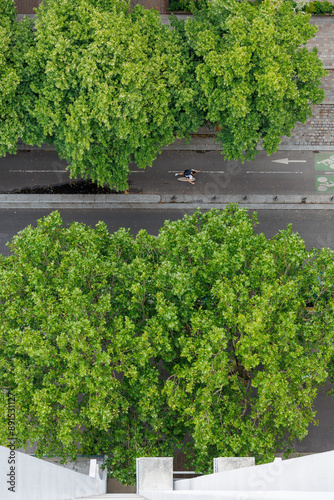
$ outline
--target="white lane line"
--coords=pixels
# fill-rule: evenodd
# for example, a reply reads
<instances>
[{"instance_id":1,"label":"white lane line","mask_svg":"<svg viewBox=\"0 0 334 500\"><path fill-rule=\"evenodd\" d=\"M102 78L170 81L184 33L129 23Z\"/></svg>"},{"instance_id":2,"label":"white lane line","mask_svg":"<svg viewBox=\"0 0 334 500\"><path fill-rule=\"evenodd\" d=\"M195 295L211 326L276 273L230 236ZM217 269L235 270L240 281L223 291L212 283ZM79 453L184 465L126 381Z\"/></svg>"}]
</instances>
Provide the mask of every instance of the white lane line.
<instances>
[{"instance_id":1,"label":"white lane line","mask_svg":"<svg viewBox=\"0 0 334 500\"><path fill-rule=\"evenodd\" d=\"M12 170L11 168L10 172L21 173L34 173L38 172L43 173L57 173L61 172L62 173L69 172L69 170L29 170ZM145 171L146 170L136 171L132 171L132 170L129 172L134 173L144 173Z\"/></svg>"},{"instance_id":2,"label":"white lane line","mask_svg":"<svg viewBox=\"0 0 334 500\"><path fill-rule=\"evenodd\" d=\"M68 172L68 170L9 170L10 172L23 173L37 173L35 172L44 173L57 173L62 172L60 173Z\"/></svg>"},{"instance_id":3,"label":"white lane line","mask_svg":"<svg viewBox=\"0 0 334 500\"><path fill-rule=\"evenodd\" d=\"M287 171L246 171L247 174L283 174L301 174L304 172L298 171L293 171L295 172Z\"/></svg>"},{"instance_id":4,"label":"white lane line","mask_svg":"<svg viewBox=\"0 0 334 500\"><path fill-rule=\"evenodd\" d=\"M301 174L304 172L300 171L292 171L294 172L288 171L246 171L247 174L257 173L262 174ZM225 173L225 171L211 171L202 170L201 173L205 173L218 174ZM168 171L168 173L176 173L180 171L178 171ZM243 171L239 172L242 173L242 172Z\"/></svg>"}]
</instances>

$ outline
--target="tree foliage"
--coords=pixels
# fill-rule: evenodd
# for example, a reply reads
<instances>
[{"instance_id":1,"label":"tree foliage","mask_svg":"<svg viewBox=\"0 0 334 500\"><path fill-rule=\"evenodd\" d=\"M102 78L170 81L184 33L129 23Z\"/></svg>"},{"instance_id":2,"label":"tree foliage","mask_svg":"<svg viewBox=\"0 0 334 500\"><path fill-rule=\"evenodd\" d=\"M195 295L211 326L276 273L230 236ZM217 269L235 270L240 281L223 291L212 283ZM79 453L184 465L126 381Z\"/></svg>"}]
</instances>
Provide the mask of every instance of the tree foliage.
<instances>
[{"instance_id":1,"label":"tree foliage","mask_svg":"<svg viewBox=\"0 0 334 500\"><path fill-rule=\"evenodd\" d=\"M72 176L88 176L102 184L106 182L120 190L126 188L130 162L134 162L141 168L151 165L163 146L173 142L176 136L185 136L190 130L198 128L202 119L201 113L192 105L195 95L179 47L174 43L169 28L162 25L158 11L145 9L137 4L131 12L127 3L119 0L51 0L41 4L37 11L36 32L36 47L30 54L30 67L35 75L33 89L39 97L34 110L35 116L60 155L69 161Z\"/></svg>"},{"instance_id":2,"label":"tree foliage","mask_svg":"<svg viewBox=\"0 0 334 500\"><path fill-rule=\"evenodd\" d=\"M206 119L213 123L217 123L222 130L217 134L226 158L235 160L254 159L259 143L269 154L276 152L282 136L290 134L297 122L305 122L308 117L312 116L310 104L319 104L325 96L323 89L319 89L321 78L327 74L317 54L317 48L310 51L304 46L308 40L316 35L317 27L309 23L310 14L296 13L291 2L287 1L266 0L255 7L251 2L235 0L215 0L208 3L208 9L194 12L194 20L189 18L185 21L172 21L174 28L181 33L187 50L194 52L195 66L194 71L201 88L202 102L205 102Z\"/></svg>"},{"instance_id":3,"label":"tree foliage","mask_svg":"<svg viewBox=\"0 0 334 500\"><path fill-rule=\"evenodd\" d=\"M25 16L21 22L16 21L17 14L14 5L14 0L0 0L0 156L4 156L8 153L16 153L18 138L30 143L40 143L42 137L36 120L31 116L30 111L34 104L35 96L30 88L31 78L27 65L26 54L34 44L33 21Z\"/></svg>"},{"instance_id":4,"label":"tree foliage","mask_svg":"<svg viewBox=\"0 0 334 500\"><path fill-rule=\"evenodd\" d=\"M304 46L316 33L317 27L309 23L310 15L295 12L291 1L266 0L256 7L250 2L235 0L215 0L202 10L195 10L193 19L178 22L174 16L172 30L162 25L158 12L137 5L131 11L126 0L44 0L37 10L36 31L32 31L32 21L28 19L16 23L13 0L0 0L1 87L0 154L15 153L18 138L29 144L53 141L58 154L69 162L72 176L87 177L120 190L126 189L130 163L134 162L141 168L150 167L164 146L173 142L176 137L188 139L191 131L206 123L218 124L221 129L217 135L227 159L241 160L254 158L260 143L269 154L276 152L282 136L288 135L298 122L304 122L311 114L310 104L321 103L325 92L319 88L321 78L326 74L314 48L311 52Z\"/></svg>"},{"instance_id":5,"label":"tree foliage","mask_svg":"<svg viewBox=\"0 0 334 500\"><path fill-rule=\"evenodd\" d=\"M17 444L38 441L37 455L54 454L64 458L73 457L78 453L110 453L115 476L125 481L132 477L134 464L132 459L139 454L152 455L171 455L174 438L162 440L162 436L168 436L170 426L164 414L164 398L160 397L161 380L156 366L149 361L156 356L156 347L149 344L153 333L148 330L146 317L151 317L154 306L145 298L150 288L149 280L155 257L154 238L141 232L135 241L126 230L121 229L114 235L109 234L104 224L100 223L93 229L76 223L65 229L57 212L39 222L37 228L28 227L16 236L11 247L15 255L1 261L1 280L0 304L2 324L0 337L1 353L1 387L14 389L16 404L16 424ZM2 420L0 441L4 444L7 429ZM5 414L5 395L1 392L1 419Z\"/></svg>"},{"instance_id":6,"label":"tree foliage","mask_svg":"<svg viewBox=\"0 0 334 500\"><path fill-rule=\"evenodd\" d=\"M165 384L169 404L178 414L178 422L182 423L194 439L195 467L200 471L213 456L240 456L255 455L259 460L272 456L276 449L289 447L296 438L301 439L307 434L308 423L316 416L312 408L318 384L326 379L328 362L333 349L333 252L328 249L306 251L303 240L289 227L270 240L253 232L255 220L251 221L244 210L231 206L223 214L216 210L201 216L195 215L169 225L159 237L159 244L166 253L159 264L157 288L164 291L167 306L166 317L175 313L175 325L166 327L175 357L166 363L168 372L172 374ZM306 310L306 304L315 306L312 311Z\"/></svg>"},{"instance_id":7,"label":"tree foliage","mask_svg":"<svg viewBox=\"0 0 334 500\"><path fill-rule=\"evenodd\" d=\"M255 235L256 217L249 218L246 211L231 204L225 211L213 210L203 214L199 211L175 222L166 222L156 239L141 230L135 238L124 228L111 235L103 222L93 229L76 222L65 228L57 211L39 221L37 228L27 227L16 236L10 246L13 254L0 260L0 386L15 395L17 446L37 441L37 455L50 454L75 457L76 453L108 453L108 467L123 483L134 480L135 456L172 456L175 446L187 453L190 465L201 472L209 470L214 456L255 456L260 462L270 459L278 447L284 448L307 434L308 425L315 419L313 404L319 385L326 380L329 360L333 356L334 254L328 249L306 251L303 240L288 227L269 240L262 234ZM0 391L0 442L6 444L6 393Z\"/></svg>"}]
</instances>

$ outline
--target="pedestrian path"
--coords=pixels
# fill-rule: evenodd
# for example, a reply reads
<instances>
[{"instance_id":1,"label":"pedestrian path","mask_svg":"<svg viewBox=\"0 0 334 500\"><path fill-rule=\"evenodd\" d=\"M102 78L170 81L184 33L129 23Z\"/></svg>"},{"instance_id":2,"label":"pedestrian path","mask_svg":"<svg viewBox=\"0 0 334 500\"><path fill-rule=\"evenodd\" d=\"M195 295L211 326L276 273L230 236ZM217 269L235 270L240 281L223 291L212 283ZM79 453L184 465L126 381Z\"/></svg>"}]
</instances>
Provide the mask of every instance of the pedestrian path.
<instances>
[{"instance_id":1,"label":"pedestrian path","mask_svg":"<svg viewBox=\"0 0 334 500\"><path fill-rule=\"evenodd\" d=\"M334 37L334 16L311 16L310 24L316 25L318 27L318 31L315 38L309 40L306 46L309 50L315 47L318 49L318 56L322 61L326 69L330 69L334 70L334 59L333 55Z\"/></svg>"},{"instance_id":2,"label":"pedestrian path","mask_svg":"<svg viewBox=\"0 0 334 500\"><path fill-rule=\"evenodd\" d=\"M328 72L328 76L323 78L321 86L325 92L325 100L319 105L315 105L311 106L313 116L307 120L305 124L298 123L292 132L290 137L284 137L280 145L280 149L317 149L321 148L332 149L334 145L334 55L333 51L334 43L334 16L312 16L310 23L318 26L318 32L315 37L307 42L306 47L311 50L316 47L318 51L318 56L322 60L324 67Z\"/></svg>"}]
</instances>

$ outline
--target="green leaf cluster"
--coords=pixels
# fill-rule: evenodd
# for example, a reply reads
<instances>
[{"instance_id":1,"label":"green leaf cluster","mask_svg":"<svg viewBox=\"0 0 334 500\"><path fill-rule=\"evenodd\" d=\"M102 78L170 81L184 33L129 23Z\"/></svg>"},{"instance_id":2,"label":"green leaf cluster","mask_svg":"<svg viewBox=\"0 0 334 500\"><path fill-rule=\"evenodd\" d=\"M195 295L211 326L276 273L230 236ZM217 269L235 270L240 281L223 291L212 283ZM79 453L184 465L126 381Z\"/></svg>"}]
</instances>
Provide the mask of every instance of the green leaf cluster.
<instances>
[{"instance_id":1,"label":"green leaf cluster","mask_svg":"<svg viewBox=\"0 0 334 500\"><path fill-rule=\"evenodd\" d=\"M326 75L316 50L308 51L304 45L316 34L317 28L309 24L310 15L295 11L291 1L266 0L256 7L245 1L231 0L215 0L194 10L194 18L182 22L171 16L172 30L162 25L158 12L136 5L132 11L127 0L47 0L39 6L34 30L30 19L16 22L13 0L0 0L1 88L0 155L15 152L18 138L29 144L53 143L60 156L68 161L71 175L85 177L119 190L126 190L129 166L133 161L140 169L150 166L164 147L178 138L190 139L190 132L207 123L220 125L217 135L226 158L243 161L255 157L259 143L269 154L276 152L282 136L288 135L298 122L304 122L311 114L310 104L321 103L325 92L319 88L321 78Z\"/></svg>"},{"instance_id":2,"label":"green leaf cluster","mask_svg":"<svg viewBox=\"0 0 334 500\"><path fill-rule=\"evenodd\" d=\"M13 0L0 0L0 156L4 156L8 153L16 153L18 138L30 143L39 143L42 137L37 123L30 111L34 105L35 96L30 89L30 76L26 57L27 53L34 44L33 21L26 17L20 22L16 21L16 12Z\"/></svg>"},{"instance_id":3,"label":"green leaf cluster","mask_svg":"<svg viewBox=\"0 0 334 500\"><path fill-rule=\"evenodd\" d=\"M196 76L205 99L206 120L219 125L222 130L217 134L226 158L238 160L254 159L259 143L270 154L277 151L282 136L289 135L297 122L304 123L311 114L310 104L318 104L324 99L324 91L318 88L321 80L327 73L317 55L317 50L308 51L305 46L309 39L315 36L318 27L309 24L310 14L295 13L290 2L266 0L255 8L247 2L235 0L215 0L210 2L206 10L194 12L194 20L188 18L184 23L183 31L190 50L194 51L197 57Z\"/></svg>"},{"instance_id":4,"label":"green leaf cluster","mask_svg":"<svg viewBox=\"0 0 334 500\"><path fill-rule=\"evenodd\" d=\"M207 8L207 0L171 0L169 3L169 9L171 12L178 11L193 12L197 9L199 10Z\"/></svg>"},{"instance_id":5,"label":"green leaf cluster","mask_svg":"<svg viewBox=\"0 0 334 500\"><path fill-rule=\"evenodd\" d=\"M67 159L73 176L81 175L122 190L126 188L130 162L135 162L139 168L151 166L164 145L172 143L176 136L185 136L189 130L198 128L202 121L201 114L192 103L197 100L180 49L173 41L169 28L162 25L157 11L145 9L137 4L131 12L127 3L118 1L58 0L41 4L37 11L36 32L36 45L29 55L31 70L41 78L33 78L33 90L39 97L33 112L49 141L53 143L60 156Z\"/></svg>"},{"instance_id":6,"label":"green leaf cluster","mask_svg":"<svg viewBox=\"0 0 334 500\"><path fill-rule=\"evenodd\" d=\"M332 15L334 11L334 7L332 3L328 1L315 1L313 2L308 2L303 9L304 11L313 15L322 15L327 13Z\"/></svg>"},{"instance_id":7,"label":"green leaf cluster","mask_svg":"<svg viewBox=\"0 0 334 500\"><path fill-rule=\"evenodd\" d=\"M1 352L1 387L14 389L16 401L16 425L17 445L38 441L37 456L50 455L73 458L77 453L90 454L109 450L116 476L124 481L133 476L134 466L132 458L139 454L151 455L170 454L172 439L161 440L169 431L168 419L164 418L164 404L159 395L162 384L156 367L150 360L155 356L146 319L152 315L153 306L148 299L151 271L155 259L154 238L146 234L140 234L135 241L125 229L110 236L104 223L100 223L93 229L77 223L63 229L60 215L56 212L39 222L36 229L29 226L15 237L11 246L14 255L1 261ZM5 444L7 428L4 422L6 411L5 396L1 391L1 442Z\"/></svg>"},{"instance_id":8,"label":"green leaf cluster","mask_svg":"<svg viewBox=\"0 0 334 500\"><path fill-rule=\"evenodd\" d=\"M174 222L166 222L155 239L142 230L135 238L124 228L111 235L103 222L92 228L76 222L64 228L59 214L55 212L39 221L36 228L29 226L15 236L10 246L13 255L0 258L0 386L15 395L17 446L37 441L37 455L59 455L65 460L78 454L107 453L109 470L124 483L134 482L135 458L141 456L172 456L176 446L187 454L190 466L201 472L210 470L213 456L255 456L259 462L269 460L278 448L285 449L304 437L315 416L313 404L318 388L334 370L328 363L334 359L334 253L328 249L307 251L301 238L288 227L269 240L254 231L257 220L235 204L222 211L197 212ZM6 393L0 391L0 443L7 444Z\"/></svg>"}]
</instances>

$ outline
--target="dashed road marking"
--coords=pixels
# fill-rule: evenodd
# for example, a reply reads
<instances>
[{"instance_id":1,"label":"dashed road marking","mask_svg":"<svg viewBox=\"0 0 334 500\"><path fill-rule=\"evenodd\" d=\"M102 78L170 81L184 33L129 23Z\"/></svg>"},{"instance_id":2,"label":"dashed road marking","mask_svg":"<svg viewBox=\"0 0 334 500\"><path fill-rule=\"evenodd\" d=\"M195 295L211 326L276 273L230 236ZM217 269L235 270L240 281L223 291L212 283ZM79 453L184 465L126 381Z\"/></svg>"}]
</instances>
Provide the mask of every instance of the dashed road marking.
<instances>
[{"instance_id":1,"label":"dashed road marking","mask_svg":"<svg viewBox=\"0 0 334 500\"><path fill-rule=\"evenodd\" d=\"M284 174L301 174L304 172L300 171L296 171L290 172L292 171L246 171L247 174Z\"/></svg>"},{"instance_id":2,"label":"dashed road marking","mask_svg":"<svg viewBox=\"0 0 334 500\"><path fill-rule=\"evenodd\" d=\"M55 169L51 170L37 170L39 169L29 170L24 169L16 170L12 169L8 171L10 172L19 173L65 173L70 171L68 170L59 170ZM131 170L130 172L133 173L141 173L145 172L145 170L137 171L138 170L134 171Z\"/></svg>"},{"instance_id":3,"label":"dashed road marking","mask_svg":"<svg viewBox=\"0 0 334 500\"><path fill-rule=\"evenodd\" d=\"M64 173L69 171L67 170L59 170L55 169L51 170L27 170L24 169L20 170L9 170L9 172L22 173L60 173Z\"/></svg>"}]
</instances>

